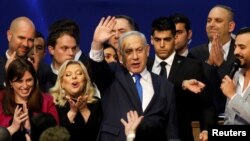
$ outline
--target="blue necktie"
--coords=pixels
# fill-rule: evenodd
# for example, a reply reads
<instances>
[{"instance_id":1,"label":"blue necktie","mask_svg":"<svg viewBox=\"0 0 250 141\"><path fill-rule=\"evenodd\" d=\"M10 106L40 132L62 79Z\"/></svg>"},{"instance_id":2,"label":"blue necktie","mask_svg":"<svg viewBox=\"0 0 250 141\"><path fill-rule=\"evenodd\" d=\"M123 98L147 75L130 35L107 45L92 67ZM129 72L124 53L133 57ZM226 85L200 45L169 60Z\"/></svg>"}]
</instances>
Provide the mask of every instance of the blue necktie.
<instances>
[{"instance_id":1,"label":"blue necktie","mask_svg":"<svg viewBox=\"0 0 250 141\"><path fill-rule=\"evenodd\" d=\"M140 82L141 76L140 74L136 74L132 75L135 77L135 82L138 94L141 102L142 102L143 97L142 92L142 86Z\"/></svg>"}]
</instances>

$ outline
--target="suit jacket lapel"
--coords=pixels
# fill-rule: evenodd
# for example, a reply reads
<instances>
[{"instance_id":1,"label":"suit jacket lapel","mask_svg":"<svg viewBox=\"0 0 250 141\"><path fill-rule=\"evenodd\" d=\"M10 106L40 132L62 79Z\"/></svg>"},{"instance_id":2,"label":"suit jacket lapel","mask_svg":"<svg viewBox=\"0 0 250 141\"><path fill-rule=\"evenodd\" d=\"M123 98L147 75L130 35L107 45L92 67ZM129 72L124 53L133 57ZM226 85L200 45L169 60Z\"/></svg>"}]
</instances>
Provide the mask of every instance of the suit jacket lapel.
<instances>
[{"instance_id":1,"label":"suit jacket lapel","mask_svg":"<svg viewBox=\"0 0 250 141\"><path fill-rule=\"evenodd\" d=\"M151 72L152 72L152 68L154 63L155 58L152 58L148 57L147 64L147 69Z\"/></svg>"},{"instance_id":2,"label":"suit jacket lapel","mask_svg":"<svg viewBox=\"0 0 250 141\"><path fill-rule=\"evenodd\" d=\"M130 73L124 68L123 71L117 73L121 73L123 74L119 74L116 76L117 80L121 83L121 87L122 85L124 90L125 90L128 97L134 106L136 110L140 113L142 113L142 107L139 96L138 95L136 87L132 77Z\"/></svg>"},{"instance_id":3,"label":"suit jacket lapel","mask_svg":"<svg viewBox=\"0 0 250 141\"><path fill-rule=\"evenodd\" d=\"M227 62L234 62L235 59L234 54L234 44L235 40L233 39L232 39L230 44L229 51L227 58Z\"/></svg>"},{"instance_id":4,"label":"suit jacket lapel","mask_svg":"<svg viewBox=\"0 0 250 141\"><path fill-rule=\"evenodd\" d=\"M209 53L210 55L209 50L209 46L208 48L209 41L206 46L203 48L205 53L201 55L204 56L204 60L207 60L209 57Z\"/></svg>"},{"instance_id":5,"label":"suit jacket lapel","mask_svg":"<svg viewBox=\"0 0 250 141\"><path fill-rule=\"evenodd\" d=\"M176 54L173 61L169 74L168 79L169 80L172 82L173 82L173 78L174 80L176 73L177 75L180 68L183 61L182 57L177 54Z\"/></svg>"},{"instance_id":6,"label":"suit jacket lapel","mask_svg":"<svg viewBox=\"0 0 250 141\"><path fill-rule=\"evenodd\" d=\"M248 88L247 89L243 97L244 100L245 98L245 100L249 97L250 93L250 87Z\"/></svg>"},{"instance_id":7,"label":"suit jacket lapel","mask_svg":"<svg viewBox=\"0 0 250 141\"><path fill-rule=\"evenodd\" d=\"M148 111L149 111L153 104L155 104L156 99L160 97L159 96L160 90L159 92L160 88L160 82L158 78L157 80L156 74L154 74L151 72L150 72L152 80L153 90L154 88L154 94L150 102L146 108L144 112L145 115Z\"/></svg>"}]
</instances>

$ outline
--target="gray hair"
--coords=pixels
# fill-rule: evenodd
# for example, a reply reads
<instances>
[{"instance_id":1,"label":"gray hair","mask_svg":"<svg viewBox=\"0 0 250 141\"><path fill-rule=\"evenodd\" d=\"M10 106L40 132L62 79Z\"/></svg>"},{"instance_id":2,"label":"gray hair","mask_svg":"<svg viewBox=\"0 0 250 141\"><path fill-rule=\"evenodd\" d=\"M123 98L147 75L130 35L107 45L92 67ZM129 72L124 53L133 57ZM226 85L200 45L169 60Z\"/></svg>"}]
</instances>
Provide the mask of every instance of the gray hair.
<instances>
[{"instance_id":1,"label":"gray hair","mask_svg":"<svg viewBox=\"0 0 250 141\"><path fill-rule=\"evenodd\" d=\"M229 16L229 20L232 21L234 21L234 13L232 8L228 6L224 5L217 5L215 6L211 9L218 7L224 9L228 12Z\"/></svg>"},{"instance_id":2,"label":"gray hair","mask_svg":"<svg viewBox=\"0 0 250 141\"><path fill-rule=\"evenodd\" d=\"M135 35L140 37L143 41L145 45L148 45L146 38L144 34L138 31L129 31L121 35L118 41L118 48L121 54L124 55L123 45L122 45L124 41L127 37Z\"/></svg>"}]
</instances>

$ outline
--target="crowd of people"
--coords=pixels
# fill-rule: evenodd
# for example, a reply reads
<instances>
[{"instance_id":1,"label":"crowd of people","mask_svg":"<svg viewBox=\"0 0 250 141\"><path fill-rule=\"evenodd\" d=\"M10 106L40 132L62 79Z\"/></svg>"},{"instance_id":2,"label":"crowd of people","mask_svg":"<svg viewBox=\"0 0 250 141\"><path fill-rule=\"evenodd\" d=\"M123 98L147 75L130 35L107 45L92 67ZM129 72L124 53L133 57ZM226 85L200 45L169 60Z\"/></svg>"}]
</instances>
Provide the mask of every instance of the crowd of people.
<instances>
[{"instance_id":1,"label":"crowd of people","mask_svg":"<svg viewBox=\"0 0 250 141\"><path fill-rule=\"evenodd\" d=\"M176 14L163 17L158 17L152 21L150 40L151 45L148 42L145 35L139 31L139 27L132 18L126 15L119 15L103 17L98 24L94 32L89 54L84 54L80 47L80 30L76 22L69 19L61 19L53 23L49 28L49 33L47 39L42 35L28 17L17 17L11 23L7 35L9 45L4 56L0 56L0 140L7 141L43 141L48 140L59 141L76 141L80 140L95 141L151 141L155 140L160 141L172 140L189 141L194 141L192 126L192 121L199 121L200 125L199 140L208 141L208 126L217 125L219 120L226 125L250 125L250 119L250 67L250 27L245 27L239 30L236 35L232 36L235 26L233 9L224 5L216 5L209 11L206 25L207 41L203 44L196 47L189 47L193 35L189 18L182 14ZM52 61L50 65L43 61L46 51L46 45ZM236 60L239 60L239 68L234 75L229 75ZM154 56L149 56L150 45L155 51Z\"/></svg>"}]
</instances>

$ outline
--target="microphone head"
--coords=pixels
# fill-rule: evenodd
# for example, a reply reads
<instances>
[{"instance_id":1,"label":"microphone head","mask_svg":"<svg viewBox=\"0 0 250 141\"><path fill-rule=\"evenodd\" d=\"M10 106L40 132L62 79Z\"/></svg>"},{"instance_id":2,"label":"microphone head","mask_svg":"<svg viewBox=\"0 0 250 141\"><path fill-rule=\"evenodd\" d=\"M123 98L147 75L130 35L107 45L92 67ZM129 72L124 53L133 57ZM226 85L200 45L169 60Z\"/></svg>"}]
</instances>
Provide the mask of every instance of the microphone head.
<instances>
[{"instance_id":1,"label":"microphone head","mask_svg":"<svg viewBox=\"0 0 250 141\"><path fill-rule=\"evenodd\" d=\"M230 78L233 78L235 73L239 68L241 64L240 65L240 60L239 59L235 59L234 63L233 64L230 72L229 75Z\"/></svg>"},{"instance_id":2,"label":"microphone head","mask_svg":"<svg viewBox=\"0 0 250 141\"><path fill-rule=\"evenodd\" d=\"M240 60L239 59L235 59L233 66L237 66L239 68L241 64Z\"/></svg>"}]
</instances>

